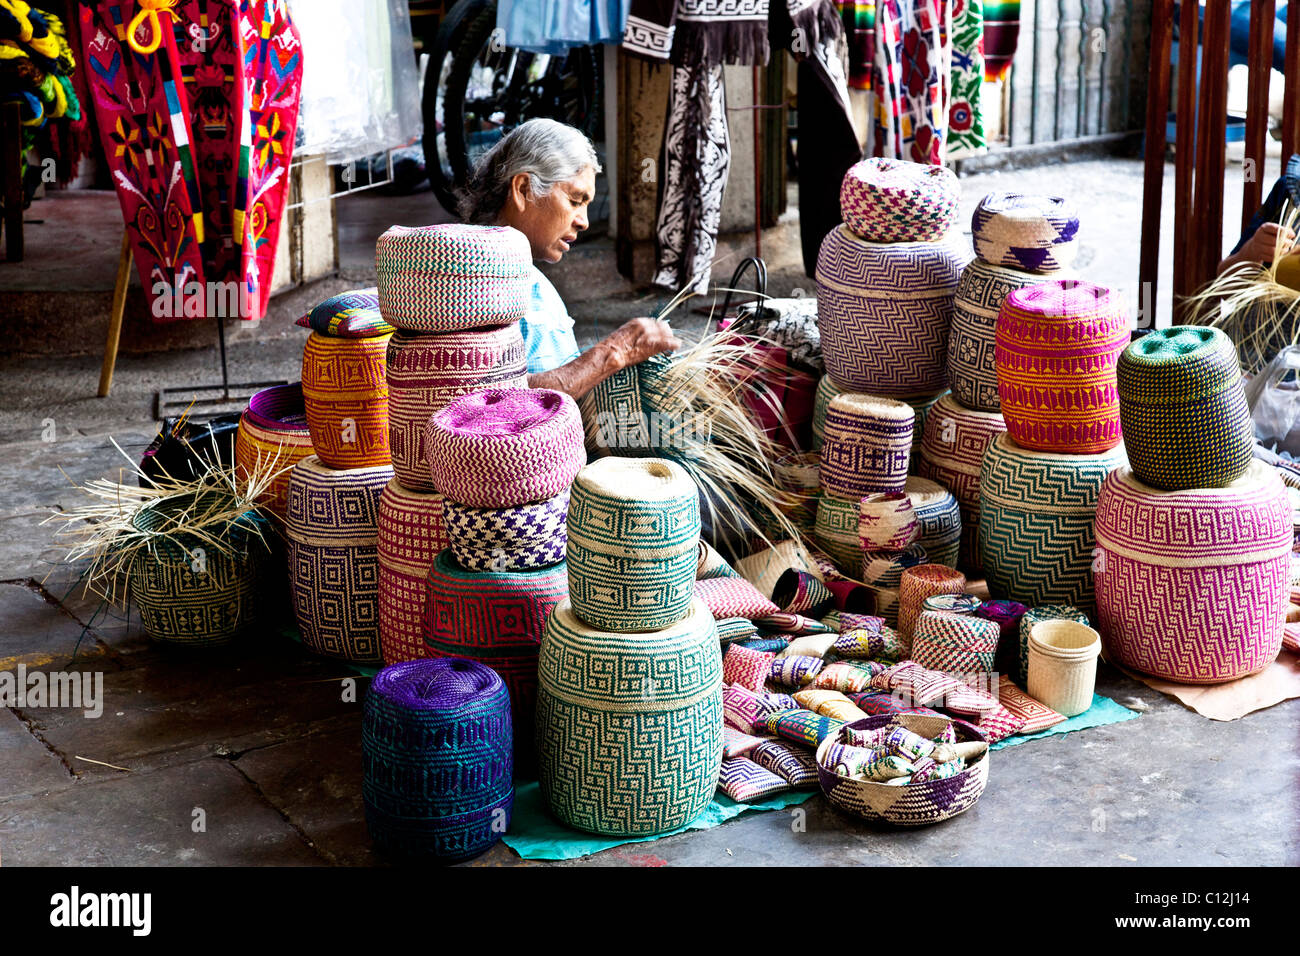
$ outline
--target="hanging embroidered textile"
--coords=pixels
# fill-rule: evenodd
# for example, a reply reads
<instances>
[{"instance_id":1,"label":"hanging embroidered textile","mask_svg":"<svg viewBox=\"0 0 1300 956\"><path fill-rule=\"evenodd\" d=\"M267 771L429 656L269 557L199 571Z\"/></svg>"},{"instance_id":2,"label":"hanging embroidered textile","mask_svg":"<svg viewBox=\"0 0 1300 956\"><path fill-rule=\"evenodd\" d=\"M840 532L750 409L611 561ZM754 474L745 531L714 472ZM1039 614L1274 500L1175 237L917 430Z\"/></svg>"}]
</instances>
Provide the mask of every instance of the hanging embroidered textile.
<instances>
[{"instance_id":1,"label":"hanging embroidered textile","mask_svg":"<svg viewBox=\"0 0 1300 956\"><path fill-rule=\"evenodd\" d=\"M987 146L981 108L981 95L984 78L984 47L983 42L984 0L951 0L952 33L951 70L951 95L947 149L948 160L972 156L985 152Z\"/></svg>"},{"instance_id":2,"label":"hanging embroidered textile","mask_svg":"<svg viewBox=\"0 0 1300 956\"><path fill-rule=\"evenodd\" d=\"M870 122L865 153L869 155L902 159L922 163L942 164L945 160L951 91L952 46L952 11L949 0L881 0L875 4L873 38L868 89L871 95Z\"/></svg>"},{"instance_id":3,"label":"hanging embroidered textile","mask_svg":"<svg viewBox=\"0 0 1300 956\"><path fill-rule=\"evenodd\" d=\"M88 79L102 141L130 236L140 278L157 319L224 317L261 318L266 308L287 188L301 85L301 47L285 0L184 0L169 8L144 7L130 0L100 0L80 6L79 15Z\"/></svg>"}]
</instances>

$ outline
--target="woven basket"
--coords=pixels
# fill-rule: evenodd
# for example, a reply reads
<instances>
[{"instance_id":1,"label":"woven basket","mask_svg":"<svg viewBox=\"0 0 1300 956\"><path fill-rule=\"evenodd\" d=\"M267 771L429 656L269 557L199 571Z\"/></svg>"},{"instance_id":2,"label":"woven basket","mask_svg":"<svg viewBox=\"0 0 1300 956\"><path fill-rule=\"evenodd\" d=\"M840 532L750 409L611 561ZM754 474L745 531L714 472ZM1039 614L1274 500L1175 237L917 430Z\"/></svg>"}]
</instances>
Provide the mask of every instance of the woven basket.
<instances>
[{"instance_id":1,"label":"woven basket","mask_svg":"<svg viewBox=\"0 0 1300 956\"><path fill-rule=\"evenodd\" d=\"M918 527L917 544L922 547L933 563L952 566L957 564L962 534L961 510L956 498L947 489L930 479L910 476L905 486L905 491L911 500Z\"/></svg>"},{"instance_id":2,"label":"woven basket","mask_svg":"<svg viewBox=\"0 0 1300 956\"><path fill-rule=\"evenodd\" d=\"M1098 657L1101 647L1100 635L1087 625L1071 621L1048 621L1036 624L1030 631L1027 691L1031 697L1067 718L1083 713L1092 706Z\"/></svg>"},{"instance_id":3,"label":"woven basket","mask_svg":"<svg viewBox=\"0 0 1300 956\"><path fill-rule=\"evenodd\" d=\"M681 827L695 819L714 798L722 752L722 664L716 627L707 606L697 600L682 619L667 629L637 634L602 632L583 625L568 602L561 602L547 623L538 666L537 734L541 791L551 811L562 823L583 831L612 836L651 836Z\"/></svg>"},{"instance_id":4,"label":"woven basket","mask_svg":"<svg viewBox=\"0 0 1300 956\"><path fill-rule=\"evenodd\" d=\"M957 594L945 594L930 595L922 601L922 614L930 612L961 616L977 615L983 605L978 596L969 593Z\"/></svg>"},{"instance_id":5,"label":"woven basket","mask_svg":"<svg viewBox=\"0 0 1300 956\"><path fill-rule=\"evenodd\" d=\"M385 358L390 334L367 338L338 338L312 332L304 348L302 371L302 384L307 420L315 453L326 466L340 470L389 466L391 462L388 440L388 389L385 376Z\"/></svg>"},{"instance_id":6,"label":"woven basket","mask_svg":"<svg viewBox=\"0 0 1300 956\"><path fill-rule=\"evenodd\" d=\"M1093 525L1098 495L1108 474L1127 463L1122 445L1094 455L1060 455L1027 450L1014 443L1008 435L1000 435L990 445L984 457L980 486L981 503L978 532L978 555L991 592L1032 606L1044 604L1076 605L1090 614L1093 609L1092 561L1095 544Z\"/></svg>"},{"instance_id":7,"label":"woven basket","mask_svg":"<svg viewBox=\"0 0 1300 956\"><path fill-rule=\"evenodd\" d=\"M1045 621L1071 621L1087 626L1091 624L1089 616L1076 607L1065 605L1046 605L1028 609L1020 619L1017 629L1018 647L1016 658L1016 680L1022 687L1026 685L1028 672L1029 637L1034 626Z\"/></svg>"},{"instance_id":8,"label":"woven basket","mask_svg":"<svg viewBox=\"0 0 1300 956\"><path fill-rule=\"evenodd\" d=\"M497 509L471 508L450 500L445 500L444 519L450 549L460 566L471 571L498 571L523 570L554 565L564 560L567 541L566 521L570 492L566 490L553 498L537 503Z\"/></svg>"},{"instance_id":9,"label":"woven basket","mask_svg":"<svg viewBox=\"0 0 1300 956\"><path fill-rule=\"evenodd\" d=\"M1219 329L1185 326L1154 331L1133 342L1120 357L1117 373L1121 415L1130 462L1138 480L1153 487L1168 490L1223 487L1240 478L1253 458L1254 428L1241 379L1236 352L1230 339Z\"/></svg>"},{"instance_id":10,"label":"woven basket","mask_svg":"<svg viewBox=\"0 0 1300 956\"><path fill-rule=\"evenodd\" d=\"M915 623L921 612L924 599L933 595L965 593L966 577L954 568L933 564L926 564L907 569L901 576L899 588L900 597L898 621L898 630L905 640L911 640Z\"/></svg>"},{"instance_id":11,"label":"woven basket","mask_svg":"<svg viewBox=\"0 0 1300 956\"><path fill-rule=\"evenodd\" d=\"M220 535L221 547L214 546L208 539L181 533L159 538L135 557L131 567L130 592L138 606L145 633L153 640L178 646L195 647L223 645L242 635L258 618L262 573L269 564L270 551L257 532L257 526L266 522L251 510L234 521ZM140 509L131 522L137 532L156 532L175 525L179 514L188 505L166 500Z\"/></svg>"},{"instance_id":12,"label":"woven basket","mask_svg":"<svg viewBox=\"0 0 1300 956\"><path fill-rule=\"evenodd\" d=\"M981 259L975 259L964 269L955 294L953 322L948 342L947 373L954 397L965 407L977 410L995 412L1000 408L995 361L995 331L997 317L1007 294L1048 279L1072 278L1072 272L1058 272L1044 276L989 264Z\"/></svg>"},{"instance_id":13,"label":"woven basket","mask_svg":"<svg viewBox=\"0 0 1300 956\"><path fill-rule=\"evenodd\" d=\"M813 557L801 543L793 540L785 540L739 560L735 565L735 570L766 598L771 599L778 582L787 571L794 570L809 573L819 580L824 578Z\"/></svg>"},{"instance_id":14,"label":"woven basket","mask_svg":"<svg viewBox=\"0 0 1300 956\"><path fill-rule=\"evenodd\" d=\"M527 388L525 349L518 323L445 334L399 332L390 338L386 355L389 411L389 441L395 475L408 489L434 492L424 445L425 427L431 415L462 395L486 388Z\"/></svg>"},{"instance_id":15,"label":"woven basket","mask_svg":"<svg viewBox=\"0 0 1300 956\"><path fill-rule=\"evenodd\" d=\"M862 564L862 549L858 531L860 504L859 499L847 500L823 494L818 500L814 532L814 540L844 575L853 576Z\"/></svg>"},{"instance_id":16,"label":"woven basket","mask_svg":"<svg viewBox=\"0 0 1300 956\"><path fill-rule=\"evenodd\" d=\"M381 651L384 662L390 664L431 656L423 639L427 597L427 578L435 556L449 544L443 518L444 499L440 494L414 491L404 487L395 476L385 487L380 497L378 516L378 592Z\"/></svg>"},{"instance_id":17,"label":"woven basket","mask_svg":"<svg viewBox=\"0 0 1300 956\"><path fill-rule=\"evenodd\" d=\"M858 530L860 546L863 552L882 551L900 551L916 541L919 534L919 526L911 496L904 492L869 494L860 500Z\"/></svg>"},{"instance_id":18,"label":"woven basket","mask_svg":"<svg viewBox=\"0 0 1300 956\"><path fill-rule=\"evenodd\" d=\"M281 472L257 501L282 520L286 515L290 469L314 451L308 426L301 382L264 389L254 394L240 419L235 446L237 474L243 479L260 465Z\"/></svg>"},{"instance_id":19,"label":"woven basket","mask_svg":"<svg viewBox=\"0 0 1300 956\"><path fill-rule=\"evenodd\" d=\"M845 393L835 397L827 410L820 464L821 493L845 499L858 499L875 492L902 492L907 477L915 410L904 402L856 393Z\"/></svg>"},{"instance_id":20,"label":"woven basket","mask_svg":"<svg viewBox=\"0 0 1300 956\"><path fill-rule=\"evenodd\" d=\"M812 423L812 451L819 453L824 439L825 418L831 402L837 395L844 394L845 390L836 385L829 375L825 375L818 382L814 399L814 409Z\"/></svg>"},{"instance_id":21,"label":"woven basket","mask_svg":"<svg viewBox=\"0 0 1300 956\"><path fill-rule=\"evenodd\" d=\"M428 460L434 486L449 499L475 508L500 508L549 500L568 488L586 461L580 413L573 399L566 394L548 389L492 389L464 395L430 417L425 435Z\"/></svg>"},{"instance_id":22,"label":"woven basket","mask_svg":"<svg viewBox=\"0 0 1300 956\"><path fill-rule=\"evenodd\" d=\"M689 611L693 600L700 528L698 487L681 466L664 459L605 458L583 468L573 483L567 524L568 540L569 588L575 614L592 627L615 632L650 631L672 626Z\"/></svg>"},{"instance_id":23,"label":"woven basket","mask_svg":"<svg viewBox=\"0 0 1300 956\"><path fill-rule=\"evenodd\" d=\"M1012 193L991 193L978 204L972 218L972 240L978 257L989 263L1032 272L1050 272L1069 267L1077 254L1078 215L1073 203L1060 197L1028 196Z\"/></svg>"},{"instance_id":24,"label":"woven basket","mask_svg":"<svg viewBox=\"0 0 1300 956\"><path fill-rule=\"evenodd\" d=\"M864 553L862 557L862 580L875 588L896 592L900 589L903 572L931 562L927 553L918 541L901 550L893 552L876 552Z\"/></svg>"},{"instance_id":25,"label":"woven basket","mask_svg":"<svg viewBox=\"0 0 1300 956\"><path fill-rule=\"evenodd\" d=\"M470 660L454 659L408 662L386 667L375 676L366 695L362 731L362 793L368 830L378 850L394 856L451 862L475 857L496 843L508 827L514 798L510 701L500 677L489 668Z\"/></svg>"},{"instance_id":26,"label":"woven basket","mask_svg":"<svg viewBox=\"0 0 1300 956\"><path fill-rule=\"evenodd\" d=\"M537 683L537 654L546 620L556 606L567 598L568 576L564 563L529 571L497 572L471 572L460 568L449 550L437 554L428 575L428 592L423 640L429 657L461 656L489 666L501 676L509 690L514 717L516 765L529 771L534 766L533 731Z\"/></svg>"},{"instance_id":27,"label":"woven basket","mask_svg":"<svg viewBox=\"0 0 1300 956\"><path fill-rule=\"evenodd\" d=\"M1072 454L1096 454L1114 447L1121 439L1115 364L1130 341L1129 322L1114 291L1075 280L1053 280L1013 291L1006 298L997 319L995 361L1001 411L1010 434L1022 448Z\"/></svg>"},{"instance_id":28,"label":"woven basket","mask_svg":"<svg viewBox=\"0 0 1300 956\"><path fill-rule=\"evenodd\" d=\"M968 683L979 683L986 687L991 686L1001 631L995 622L973 616L923 610L914 623L910 658L922 667L951 674Z\"/></svg>"},{"instance_id":29,"label":"woven basket","mask_svg":"<svg viewBox=\"0 0 1300 956\"><path fill-rule=\"evenodd\" d=\"M293 593L295 616L304 644L315 653L368 665L381 663L378 590L378 541L379 499L393 475L389 466L342 470L331 469L311 455L296 466L291 475L286 527L290 581Z\"/></svg>"},{"instance_id":30,"label":"woven basket","mask_svg":"<svg viewBox=\"0 0 1300 956\"><path fill-rule=\"evenodd\" d=\"M841 226L831 232L822 243L816 269L820 332L826 371L840 387L852 391L893 397L931 395L945 387L947 338L952 319L953 297L960 274L970 257L956 237L935 243L869 243L855 237L847 227Z\"/></svg>"},{"instance_id":31,"label":"woven basket","mask_svg":"<svg viewBox=\"0 0 1300 956\"><path fill-rule=\"evenodd\" d=\"M922 242L939 240L947 234L957 217L960 189L956 175L946 167L887 158L872 157L856 163L846 172L841 185L840 202L843 221L858 237L875 242Z\"/></svg>"},{"instance_id":32,"label":"woven basket","mask_svg":"<svg viewBox=\"0 0 1300 956\"><path fill-rule=\"evenodd\" d=\"M1293 519L1285 487L1272 468L1254 460L1243 476L1226 487L1163 492L1140 483L1126 467L1109 475L1099 498L1096 521L1098 555L1094 574L1099 625L1108 659L1155 676L1186 683L1218 683L1258 672L1273 661L1280 650L1288 597Z\"/></svg>"},{"instance_id":33,"label":"woven basket","mask_svg":"<svg viewBox=\"0 0 1300 956\"><path fill-rule=\"evenodd\" d=\"M835 734L829 735L817 748L817 759L819 784L828 801L841 811L874 823L885 823L897 826L923 826L943 821L970 809L978 800L987 785L989 758L987 751L968 763L967 768L951 777L899 786L895 786L843 776L829 769L825 754L834 744L847 742L847 731L875 730L897 724L925 738L933 738L951 724L959 742L986 742L986 738L971 725L944 717L913 714L887 714L868 718L845 725Z\"/></svg>"},{"instance_id":34,"label":"woven basket","mask_svg":"<svg viewBox=\"0 0 1300 956\"><path fill-rule=\"evenodd\" d=\"M449 224L420 227L393 226L380 236L376 245L376 271L380 310L385 320L395 328L426 332L449 332L518 322L526 313L530 288L528 277L532 256L527 237L511 227Z\"/></svg>"},{"instance_id":35,"label":"woven basket","mask_svg":"<svg viewBox=\"0 0 1300 956\"><path fill-rule=\"evenodd\" d=\"M960 505L962 534L961 539L960 564L971 569L978 568L977 536L980 502L979 486L983 455L995 437L1007 430L1001 413L979 412L964 408L949 394L939 400L927 418L922 445L920 475L937 483L951 492Z\"/></svg>"}]
</instances>

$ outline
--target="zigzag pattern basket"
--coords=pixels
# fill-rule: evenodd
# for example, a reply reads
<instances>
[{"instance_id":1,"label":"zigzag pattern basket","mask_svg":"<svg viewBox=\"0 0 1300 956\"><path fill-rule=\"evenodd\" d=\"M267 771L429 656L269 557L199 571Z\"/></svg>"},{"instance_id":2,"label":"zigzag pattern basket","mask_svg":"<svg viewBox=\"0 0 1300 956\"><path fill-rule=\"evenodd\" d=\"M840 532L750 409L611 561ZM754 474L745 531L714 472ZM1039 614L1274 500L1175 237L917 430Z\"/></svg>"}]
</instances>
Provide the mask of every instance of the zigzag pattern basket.
<instances>
[{"instance_id":1,"label":"zigzag pattern basket","mask_svg":"<svg viewBox=\"0 0 1300 956\"><path fill-rule=\"evenodd\" d=\"M567 521L569 584L574 613L590 626L614 632L651 631L672 626L688 612L693 600L701 524L698 487L681 466L666 459L604 458L582 469L573 483Z\"/></svg>"},{"instance_id":2,"label":"zigzag pattern basket","mask_svg":"<svg viewBox=\"0 0 1300 956\"><path fill-rule=\"evenodd\" d=\"M430 656L424 637L428 575L437 554L448 546L448 539L443 520L444 498L438 494L409 490L395 476L385 487L380 497L378 519L378 555L379 571L378 594L381 651L385 664L391 664Z\"/></svg>"},{"instance_id":3,"label":"zigzag pattern basket","mask_svg":"<svg viewBox=\"0 0 1300 956\"><path fill-rule=\"evenodd\" d=\"M1001 411L1011 436L1023 448L1071 454L1096 454L1114 447L1121 441L1119 397L1116 386L1116 363L1130 341L1129 321L1112 290L1075 280L1053 280L1009 292L996 321L995 363Z\"/></svg>"},{"instance_id":4,"label":"zigzag pattern basket","mask_svg":"<svg viewBox=\"0 0 1300 956\"><path fill-rule=\"evenodd\" d=\"M960 555L960 565L973 569L979 566L977 542L980 502L979 486L983 455L995 437L1007 430L1001 413L980 412L964 408L949 394L939 400L927 418L922 443L920 476L934 481L951 492L960 505L962 531Z\"/></svg>"},{"instance_id":5,"label":"zigzag pattern basket","mask_svg":"<svg viewBox=\"0 0 1300 956\"><path fill-rule=\"evenodd\" d=\"M315 453L326 466L340 470L388 466L391 462L388 440L388 390L385 373L385 358L391 334L365 338L338 338L312 332L304 348L302 368L302 383L307 421Z\"/></svg>"},{"instance_id":6,"label":"zigzag pattern basket","mask_svg":"<svg viewBox=\"0 0 1300 956\"><path fill-rule=\"evenodd\" d=\"M1224 488L1162 491L1140 483L1129 468L1118 469L1106 479L1097 506L1096 535L1100 551L1094 576L1098 621L1108 659L1167 680L1198 684L1219 683L1255 673L1270 664L1280 651L1288 599L1292 536L1291 506L1284 486L1274 470L1256 459L1241 478Z\"/></svg>"},{"instance_id":7,"label":"zigzag pattern basket","mask_svg":"<svg viewBox=\"0 0 1300 956\"><path fill-rule=\"evenodd\" d=\"M956 567L962 536L962 520L960 506L952 493L936 482L917 476L909 476L904 490L911 499L918 526L918 535L916 541L934 563Z\"/></svg>"},{"instance_id":8,"label":"zigzag pattern basket","mask_svg":"<svg viewBox=\"0 0 1300 956\"><path fill-rule=\"evenodd\" d=\"M252 396L248 407L241 416L235 442L236 473L243 479L260 464L273 470L290 469L305 457L314 453L306 416L305 405L301 382L262 389ZM286 470L272 481L258 502L283 520L287 509L289 474Z\"/></svg>"},{"instance_id":9,"label":"zigzag pattern basket","mask_svg":"<svg viewBox=\"0 0 1300 956\"><path fill-rule=\"evenodd\" d=\"M1050 272L1070 267L1077 253L1078 215L1073 203L1060 197L1029 196L1013 193L991 193L978 204L972 218L972 239L977 256L989 263L1032 272Z\"/></svg>"},{"instance_id":10,"label":"zigzag pattern basket","mask_svg":"<svg viewBox=\"0 0 1300 956\"><path fill-rule=\"evenodd\" d=\"M665 630L635 634L602 632L583 625L567 602L560 603L547 624L538 665L537 734L541 790L552 813L565 825L601 835L648 836L678 828L694 820L713 799L721 763L723 727L721 653L713 617L703 602L695 601L684 618Z\"/></svg>"},{"instance_id":11,"label":"zigzag pattern basket","mask_svg":"<svg viewBox=\"0 0 1300 956\"><path fill-rule=\"evenodd\" d=\"M1128 452L1136 478L1152 487L1170 490L1227 486L1243 474L1253 458L1254 428L1241 379L1236 351L1230 338L1218 329L1185 326L1153 331L1134 342L1120 356L1117 372L1121 415Z\"/></svg>"},{"instance_id":12,"label":"zigzag pattern basket","mask_svg":"<svg viewBox=\"0 0 1300 956\"><path fill-rule=\"evenodd\" d=\"M314 455L300 461L291 474L286 530L289 568L295 615L304 645L316 653L366 665L381 663L378 543L379 499L394 473L389 465L337 471L326 466Z\"/></svg>"},{"instance_id":13,"label":"zigzag pattern basket","mask_svg":"<svg viewBox=\"0 0 1300 956\"><path fill-rule=\"evenodd\" d=\"M251 510L232 523L220 537L224 544L220 549L207 540L184 534L161 537L137 555L131 568L130 593L138 606L144 631L153 641L189 647L225 645L239 636L256 622L263 571L270 555L267 544L258 537L257 526L266 522ZM167 501L140 509L131 524L139 532L156 532L175 525L175 511L185 506ZM269 528L263 532L270 539Z\"/></svg>"},{"instance_id":14,"label":"zigzag pattern basket","mask_svg":"<svg viewBox=\"0 0 1300 956\"><path fill-rule=\"evenodd\" d=\"M1127 463L1122 445L1097 455L1061 455L1025 450L1014 443L1008 435L997 436L984 456L980 487L981 503L978 534L978 550L991 593L1029 605L1054 604L1074 605L1091 614L1093 608L1092 566L1094 545L1093 525L1098 496L1108 474Z\"/></svg>"},{"instance_id":15,"label":"zigzag pattern basket","mask_svg":"<svg viewBox=\"0 0 1300 956\"><path fill-rule=\"evenodd\" d=\"M955 174L947 167L872 156L851 166L842 180L840 202L843 221L858 237L875 242L916 242L937 241L947 234L957 216L961 188Z\"/></svg>"},{"instance_id":16,"label":"zigzag pattern basket","mask_svg":"<svg viewBox=\"0 0 1300 956\"><path fill-rule=\"evenodd\" d=\"M395 475L408 489L434 492L424 445L426 425L431 415L462 395L486 388L527 388L526 359L523 341L518 322L501 326L439 334L399 332L390 337L386 355L389 411L389 443Z\"/></svg>"},{"instance_id":17,"label":"zigzag pattern basket","mask_svg":"<svg viewBox=\"0 0 1300 956\"><path fill-rule=\"evenodd\" d=\"M818 294L818 320L826 371L842 389L892 397L932 395L945 387L947 339L953 313L953 298L961 272L971 257L954 237L937 243L869 243L856 237L845 225L829 233L821 246L816 271Z\"/></svg>"},{"instance_id":18,"label":"zigzag pattern basket","mask_svg":"<svg viewBox=\"0 0 1300 956\"><path fill-rule=\"evenodd\" d=\"M512 704L517 766L527 769L533 768L533 719L536 707L538 650L547 618L558 604L568 598L568 572L564 563L529 571L499 572L469 572L459 567L449 550L438 553L428 576L428 595L423 639L430 657L461 656L492 667L506 683Z\"/></svg>"},{"instance_id":19,"label":"zigzag pattern basket","mask_svg":"<svg viewBox=\"0 0 1300 956\"><path fill-rule=\"evenodd\" d=\"M830 768L827 753L836 743L847 743L849 731L871 731L897 724L927 739L933 739L949 727L953 728L958 742L986 742L986 738L969 723L952 721L949 717L914 714L884 714L849 723L824 739L816 751L819 783L828 801L839 810L868 821L903 827L928 825L946 820L971 808L983 793L988 781L989 757L987 751L969 763L966 769L950 777L900 786L895 786L843 776Z\"/></svg>"},{"instance_id":20,"label":"zigzag pattern basket","mask_svg":"<svg viewBox=\"0 0 1300 956\"><path fill-rule=\"evenodd\" d=\"M526 313L530 287L527 278L532 259L527 237L511 227L448 223L422 227L392 226L376 242L376 272L380 310L385 320L395 328L426 332L449 332L518 322Z\"/></svg>"},{"instance_id":21,"label":"zigzag pattern basket","mask_svg":"<svg viewBox=\"0 0 1300 956\"><path fill-rule=\"evenodd\" d=\"M1052 278L1070 278L1071 274L1060 272L1044 276L991 264L976 258L964 269L955 294L952 326L948 342L947 373L954 397L965 407L982 411L997 412L1000 408L995 360L995 331L998 314L1009 293Z\"/></svg>"},{"instance_id":22,"label":"zigzag pattern basket","mask_svg":"<svg viewBox=\"0 0 1300 956\"><path fill-rule=\"evenodd\" d=\"M375 676L367 693L362 728L362 793L368 830L378 850L394 856L452 862L477 856L497 842L508 827L514 798L510 700L501 679L489 668L472 661L453 658L433 661L413 661L386 667Z\"/></svg>"},{"instance_id":23,"label":"zigzag pattern basket","mask_svg":"<svg viewBox=\"0 0 1300 956\"><path fill-rule=\"evenodd\" d=\"M855 393L846 393L834 397L826 413L820 463L821 490L824 494L846 499L858 499L874 492L901 492L906 482L916 413L912 407L901 401Z\"/></svg>"},{"instance_id":24,"label":"zigzag pattern basket","mask_svg":"<svg viewBox=\"0 0 1300 956\"><path fill-rule=\"evenodd\" d=\"M426 430L426 451L432 479L436 489L453 501L476 508L500 508L549 500L568 488L586 461L581 416L573 399L564 393L547 389L491 388L460 396L429 419Z\"/></svg>"}]
</instances>

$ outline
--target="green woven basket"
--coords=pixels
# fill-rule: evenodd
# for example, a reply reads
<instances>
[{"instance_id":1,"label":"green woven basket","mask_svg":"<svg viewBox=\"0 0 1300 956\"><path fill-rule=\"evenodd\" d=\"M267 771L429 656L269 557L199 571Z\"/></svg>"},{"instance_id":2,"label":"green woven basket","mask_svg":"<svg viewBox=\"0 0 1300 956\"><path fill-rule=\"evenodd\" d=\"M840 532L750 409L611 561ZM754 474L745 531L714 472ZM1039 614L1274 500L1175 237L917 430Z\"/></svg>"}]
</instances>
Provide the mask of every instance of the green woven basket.
<instances>
[{"instance_id":1,"label":"green woven basket","mask_svg":"<svg viewBox=\"0 0 1300 956\"><path fill-rule=\"evenodd\" d=\"M539 688L536 725L541 789L552 813L566 825L592 833L619 836L651 836L681 827L695 819L714 798L722 752L722 667L718 632L709 609L697 599L685 618L665 630L633 634L600 631L583 625L566 599L554 609L543 635L538 667Z\"/></svg>"},{"instance_id":2,"label":"green woven basket","mask_svg":"<svg viewBox=\"0 0 1300 956\"><path fill-rule=\"evenodd\" d=\"M192 647L214 646L228 643L244 632L257 617L262 570L268 563L269 551L256 529L266 521L251 510L232 523L217 546L194 535L178 531L155 539L134 560L131 571L131 594L139 607L145 633L155 641ZM137 531L157 533L174 523L181 505L166 503L141 509L132 522Z\"/></svg>"},{"instance_id":3,"label":"green woven basket","mask_svg":"<svg viewBox=\"0 0 1300 956\"><path fill-rule=\"evenodd\" d=\"M1236 351L1229 337L1218 329L1195 326L1176 326L1148 333L1131 344L1120 356L1117 372L1122 432L1133 472L1141 482L1161 490L1224 487L1243 475L1253 456L1254 428L1242 382Z\"/></svg>"}]
</instances>

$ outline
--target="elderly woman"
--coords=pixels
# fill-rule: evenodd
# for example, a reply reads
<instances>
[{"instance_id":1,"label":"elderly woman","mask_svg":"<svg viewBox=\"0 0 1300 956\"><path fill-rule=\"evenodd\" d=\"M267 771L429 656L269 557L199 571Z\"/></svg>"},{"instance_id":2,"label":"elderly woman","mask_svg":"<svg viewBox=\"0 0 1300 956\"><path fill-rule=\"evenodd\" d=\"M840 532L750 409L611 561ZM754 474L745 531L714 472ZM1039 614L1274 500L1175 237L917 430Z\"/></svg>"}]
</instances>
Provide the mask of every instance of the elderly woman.
<instances>
[{"instance_id":1,"label":"elderly woman","mask_svg":"<svg viewBox=\"0 0 1300 956\"><path fill-rule=\"evenodd\" d=\"M535 261L558 262L588 224L587 209L594 196L596 174L601 169L592 143L578 130L549 119L526 121L498 142L479 162L462 196L460 212L468 223L511 226L522 232L529 240ZM558 292L534 265L529 309L521 324L526 350L530 386L562 390L577 399L623 368L680 346L666 322L647 318L634 318L585 352L579 352L573 330L573 322Z\"/></svg>"}]
</instances>

